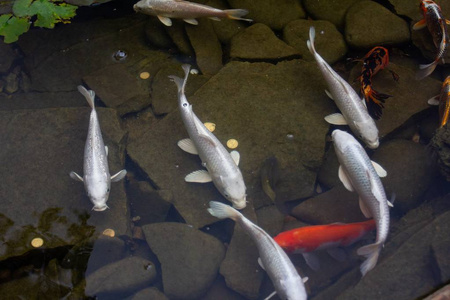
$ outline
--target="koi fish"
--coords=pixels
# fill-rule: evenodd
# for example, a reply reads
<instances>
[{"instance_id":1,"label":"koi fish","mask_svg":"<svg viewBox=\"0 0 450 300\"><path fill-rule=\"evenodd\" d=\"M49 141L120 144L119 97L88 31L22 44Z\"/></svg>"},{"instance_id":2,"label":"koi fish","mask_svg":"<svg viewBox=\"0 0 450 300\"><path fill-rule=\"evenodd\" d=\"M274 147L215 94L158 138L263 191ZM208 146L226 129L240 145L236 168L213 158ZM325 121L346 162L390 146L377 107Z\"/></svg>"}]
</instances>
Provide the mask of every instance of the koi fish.
<instances>
[{"instance_id":1,"label":"koi fish","mask_svg":"<svg viewBox=\"0 0 450 300\"><path fill-rule=\"evenodd\" d=\"M136 12L141 12L148 15L157 16L162 23L167 26L171 26L172 22L170 18L179 18L192 25L198 25L196 18L205 17L209 18L213 20L220 21L220 18L226 18L251 22L253 20L241 18L249 12L244 9L235 9L221 10L209 6L182 0L139 0L133 7Z\"/></svg>"},{"instance_id":2,"label":"koi fish","mask_svg":"<svg viewBox=\"0 0 450 300\"><path fill-rule=\"evenodd\" d=\"M240 225L256 244L260 257L258 261L261 266L267 273L275 288L275 291L281 299L298 300L308 299L304 285L307 278L302 279L287 255L279 245L262 229L253 223L238 211L227 205L219 202L211 201L209 204L208 212L212 215L220 219L230 218Z\"/></svg>"},{"instance_id":3,"label":"koi fish","mask_svg":"<svg viewBox=\"0 0 450 300\"><path fill-rule=\"evenodd\" d=\"M381 250L388 236L390 219L389 210L388 206L392 204L388 201L382 184L380 178L387 175L386 171L379 165L369 159L364 149L356 139L349 133L339 130L332 131L332 137L335 147L336 154L340 163L338 175L340 180L349 191L356 191L359 196L359 205L365 217L369 218L373 217L376 223L377 230L376 243L361 247L357 250L357 254L367 257L361 266L360 269L363 276L369 271L375 267Z\"/></svg>"},{"instance_id":4,"label":"koi fish","mask_svg":"<svg viewBox=\"0 0 450 300\"><path fill-rule=\"evenodd\" d=\"M421 65L419 66L421 70L417 73L416 78L418 79L422 79L430 75L435 69L437 65L441 60L445 63L443 59L448 47L449 39L447 25L450 25L450 21L445 19L442 14L440 6L433 1L429 0L421 0L420 7L422 11L423 15L423 19L414 24L413 29L416 30L420 30L426 26L433 38L433 41L438 51L437 55L435 59L432 63L425 65Z\"/></svg>"},{"instance_id":5,"label":"koi fish","mask_svg":"<svg viewBox=\"0 0 450 300\"><path fill-rule=\"evenodd\" d=\"M372 219L364 222L348 224L336 224L308 226L294 229L280 233L273 239L288 253L298 253L303 255L307 264L314 270L318 270L320 266L316 257L309 253L314 251L327 249L330 255L338 260L342 260L344 254L339 247L345 247L350 245L361 239L367 233L375 229L375 221Z\"/></svg>"},{"instance_id":6,"label":"koi fish","mask_svg":"<svg viewBox=\"0 0 450 300\"><path fill-rule=\"evenodd\" d=\"M439 95L428 100L428 104L433 105L438 105L439 107L440 124L439 128L440 128L444 127L447 123L449 118L450 108L450 76L448 76L443 83L440 95Z\"/></svg>"},{"instance_id":7,"label":"koi fish","mask_svg":"<svg viewBox=\"0 0 450 300\"><path fill-rule=\"evenodd\" d=\"M358 95L352 87L334 71L316 51L314 46L315 32L314 27L310 27L309 36L310 38L307 42L308 49L312 53L325 80L331 92L326 91L327 95L334 100L341 113L336 113L326 116L325 119L328 123L336 125L348 125L354 133L366 143L369 148L374 149L379 146L378 130L374 121L370 116L366 108Z\"/></svg>"},{"instance_id":8,"label":"koi fish","mask_svg":"<svg viewBox=\"0 0 450 300\"><path fill-rule=\"evenodd\" d=\"M124 178L127 173L128 172L124 169L112 176L110 174L107 158L108 154L108 148L104 145L99 122L94 103L95 96L95 92L91 90L88 90L82 86L78 86L78 90L86 99L92 109L91 111L87 138L84 152L83 177L72 171L69 176L75 180L83 182L89 198L94 205L93 210L98 211L103 211L108 207L106 203L109 197L111 182L117 182Z\"/></svg>"},{"instance_id":9,"label":"koi fish","mask_svg":"<svg viewBox=\"0 0 450 300\"><path fill-rule=\"evenodd\" d=\"M178 90L178 101L182 119L190 138L184 139L178 142L178 146L183 150L191 154L199 155L202 161L202 165L208 170L200 170L192 172L185 177L185 182L191 182L204 183L212 181L221 194L229 201L232 202L234 207L238 209L242 209L246 207L246 188L242 174L238 166L240 158L239 152L234 150L230 154L216 137L210 132L195 114L192 109L192 105L188 102L184 92L190 68L189 65L182 65L186 77L182 79L176 76L169 76L170 79L176 83Z\"/></svg>"},{"instance_id":10,"label":"koi fish","mask_svg":"<svg viewBox=\"0 0 450 300\"><path fill-rule=\"evenodd\" d=\"M376 120L380 119L382 114L382 110L386 99L393 96L390 95L379 93L372 88L372 77L387 66L389 62L389 54L387 49L383 47L377 46L372 49L363 59L363 65L361 74L358 78L360 82L361 86L361 92L365 100L366 106L371 117ZM398 75L391 71L394 78L394 80L398 81Z\"/></svg>"}]
</instances>

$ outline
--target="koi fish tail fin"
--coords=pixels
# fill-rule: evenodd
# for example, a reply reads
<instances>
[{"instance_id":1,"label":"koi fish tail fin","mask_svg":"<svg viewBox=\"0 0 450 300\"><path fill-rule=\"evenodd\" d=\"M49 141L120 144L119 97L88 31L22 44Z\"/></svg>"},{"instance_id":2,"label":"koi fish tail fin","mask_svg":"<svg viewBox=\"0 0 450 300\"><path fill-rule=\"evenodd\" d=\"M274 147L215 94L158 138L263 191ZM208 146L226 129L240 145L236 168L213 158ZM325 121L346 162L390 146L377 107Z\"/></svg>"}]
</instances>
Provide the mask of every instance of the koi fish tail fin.
<instances>
[{"instance_id":1,"label":"koi fish tail fin","mask_svg":"<svg viewBox=\"0 0 450 300\"><path fill-rule=\"evenodd\" d=\"M84 96L92 109L95 109L95 103L94 105L95 97L95 92L91 90L87 90L84 86L80 85L78 87L78 91Z\"/></svg>"},{"instance_id":2,"label":"koi fish tail fin","mask_svg":"<svg viewBox=\"0 0 450 300\"><path fill-rule=\"evenodd\" d=\"M191 66L187 64L183 64L182 67L185 73L185 75L184 79L181 78L177 76L173 75L167 76L177 85L178 91L178 93L184 94L185 87Z\"/></svg>"},{"instance_id":3,"label":"koi fish tail fin","mask_svg":"<svg viewBox=\"0 0 450 300\"><path fill-rule=\"evenodd\" d=\"M370 244L362 247L357 250L357 254L366 257L366 259L362 264L360 268L360 270L362 274L362 276L365 276L368 272L374 268L377 263L377 262L382 245L379 243L373 243L375 244Z\"/></svg>"},{"instance_id":4,"label":"koi fish tail fin","mask_svg":"<svg viewBox=\"0 0 450 300\"><path fill-rule=\"evenodd\" d=\"M369 86L370 87L366 87L365 93L365 97L368 110L369 113L372 118L376 120L380 119L382 115L382 110L384 107L385 100L392 96L390 95L379 93Z\"/></svg>"},{"instance_id":5,"label":"koi fish tail fin","mask_svg":"<svg viewBox=\"0 0 450 300\"><path fill-rule=\"evenodd\" d=\"M251 19L241 18L244 16L248 14L248 10L242 9L227 9L229 10L224 10L224 11L229 19L240 20L249 22L253 22L253 20Z\"/></svg>"},{"instance_id":6,"label":"koi fish tail fin","mask_svg":"<svg viewBox=\"0 0 450 300\"><path fill-rule=\"evenodd\" d=\"M416 77L417 80L420 80L430 75L435 69L439 61L440 60L436 60L431 63L426 65L421 65L419 66L420 70L417 72Z\"/></svg>"},{"instance_id":7,"label":"koi fish tail fin","mask_svg":"<svg viewBox=\"0 0 450 300\"><path fill-rule=\"evenodd\" d=\"M317 53L315 49L314 42L315 44L315 29L312 25L310 28L309 35L309 40L307 42L307 46L311 54L315 55Z\"/></svg>"},{"instance_id":8,"label":"koi fish tail fin","mask_svg":"<svg viewBox=\"0 0 450 300\"><path fill-rule=\"evenodd\" d=\"M210 208L207 209L210 214L220 219L230 218L236 221L242 216L238 211L230 206L220 202L215 201L211 201L209 202Z\"/></svg>"}]
</instances>

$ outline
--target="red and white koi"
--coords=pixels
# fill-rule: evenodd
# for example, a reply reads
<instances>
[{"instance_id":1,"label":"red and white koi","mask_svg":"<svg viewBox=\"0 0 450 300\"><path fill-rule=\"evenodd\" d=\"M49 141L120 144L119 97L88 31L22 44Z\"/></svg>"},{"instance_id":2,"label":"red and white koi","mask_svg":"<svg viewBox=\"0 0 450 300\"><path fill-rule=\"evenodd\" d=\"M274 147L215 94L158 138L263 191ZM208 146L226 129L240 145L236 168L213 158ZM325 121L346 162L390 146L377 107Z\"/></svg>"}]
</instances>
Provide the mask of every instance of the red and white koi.
<instances>
[{"instance_id":1,"label":"red and white koi","mask_svg":"<svg viewBox=\"0 0 450 300\"><path fill-rule=\"evenodd\" d=\"M428 100L428 104L433 105L438 105L439 107L439 115L440 119L439 124L439 128L440 128L444 127L447 123L449 118L450 112L450 76L448 76L443 83L440 95L438 95Z\"/></svg>"},{"instance_id":2,"label":"red and white koi","mask_svg":"<svg viewBox=\"0 0 450 300\"><path fill-rule=\"evenodd\" d=\"M369 113L372 118L377 120L381 118L383 107L386 99L393 96L390 95L379 93L372 88L372 77L387 66L389 62L389 53L387 49L381 46L377 46L367 53L363 60L363 65L361 74L358 78L361 85L361 92L365 100ZM398 75L392 71L390 71L397 82L398 80Z\"/></svg>"},{"instance_id":3,"label":"red and white koi","mask_svg":"<svg viewBox=\"0 0 450 300\"><path fill-rule=\"evenodd\" d=\"M447 50L449 39L448 30L447 25L450 25L450 21L445 19L442 14L440 6L433 1L429 0L421 0L420 8L423 14L423 19L414 24L413 29L418 30L423 28L426 26L433 38L433 41L438 50L435 60L431 63L426 65L419 65L420 69L416 77L418 79L422 79L430 75L435 69L437 65L440 61L444 62L443 58Z\"/></svg>"},{"instance_id":4,"label":"red and white koi","mask_svg":"<svg viewBox=\"0 0 450 300\"><path fill-rule=\"evenodd\" d=\"M294 229L280 233L273 239L288 253L298 253L303 255L307 264L314 270L319 270L319 263L315 256L311 256L310 253L317 250L327 250L330 255L338 260L342 260L341 249L337 247L346 247L356 242L369 232L375 229L376 226L375 221L373 219L363 222L347 224L333 223L335 224L308 226Z\"/></svg>"}]
</instances>

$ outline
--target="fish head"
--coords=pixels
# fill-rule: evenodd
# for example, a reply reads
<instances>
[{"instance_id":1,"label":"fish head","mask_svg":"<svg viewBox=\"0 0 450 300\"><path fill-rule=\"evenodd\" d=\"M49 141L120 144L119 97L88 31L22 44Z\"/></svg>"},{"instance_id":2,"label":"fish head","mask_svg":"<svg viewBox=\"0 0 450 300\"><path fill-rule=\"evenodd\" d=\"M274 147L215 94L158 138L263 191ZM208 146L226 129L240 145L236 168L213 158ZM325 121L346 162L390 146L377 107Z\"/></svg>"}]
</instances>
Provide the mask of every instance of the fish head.
<instances>
[{"instance_id":1,"label":"fish head","mask_svg":"<svg viewBox=\"0 0 450 300\"><path fill-rule=\"evenodd\" d=\"M242 176L238 176L235 178L231 177L227 178L221 177L223 188L221 191L222 195L229 201L231 202L234 208L238 209L242 209L246 207L246 188Z\"/></svg>"},{"instance_id":2,"label":"fish head","mask_svg":"<svg viewBox=\"0 0 450 300\"><path fill-rule=\"evenodd\" d=\"M298 275L296 276L291 276L290 278L284 279L280 279L278 284L279 288L280 289L276 291L281 293L279 295L281 299L291 300L296 299L306 299L306 292L302 278Z\"/></svg>"},{"instance_id":3,"label":"fish head","mask_svg":"<svg viewBox=\"0 0 450 300\"><path fill-rule=\"evenodd\" d=\"M106 203L109 197L110 190L110 186L107 184L100 184L94 189L89 189L88 196L93 204L94 204L94 206L91 210L98 211L103 211L107 209L108 207Z\"/></svg>"},{"instance_id":4,"label":"fish head","mask_svg":"<svg viewBox=\"0 0 450 300\"><path fill-rule=\"evenodd\" d=\"M332 139L335 145L335 147L338 151L343 152L343 151L347 145L348 145L349 141L353 140L353 137L348 133L344 131L337 129L332 132Z\"/></svg>"},{"instance_id":5,"label":"fish head","mask_svg":"<svg viewBox=\"0 0 450 300\"><path fill-rule=\"evenodd\" d=\"M133 9L137 12L145 12L147 10L152 9L152 6L151 1L145 0L140 0L140 1L135 4L134 3Z\"/></svg>"},{"instance_id":6,"label":"fish head","mask_svg":"<svg viewBox=\"0 0 450 300\"><path fill-rule=\"evenodd\" d=\"M378 130L373 120L373 119L370 118L370 120L363 122L354 122L354 124L357 130L358 136L370 149L374 149L378 148L379 144Z\"/></svg>"}]
</instances>

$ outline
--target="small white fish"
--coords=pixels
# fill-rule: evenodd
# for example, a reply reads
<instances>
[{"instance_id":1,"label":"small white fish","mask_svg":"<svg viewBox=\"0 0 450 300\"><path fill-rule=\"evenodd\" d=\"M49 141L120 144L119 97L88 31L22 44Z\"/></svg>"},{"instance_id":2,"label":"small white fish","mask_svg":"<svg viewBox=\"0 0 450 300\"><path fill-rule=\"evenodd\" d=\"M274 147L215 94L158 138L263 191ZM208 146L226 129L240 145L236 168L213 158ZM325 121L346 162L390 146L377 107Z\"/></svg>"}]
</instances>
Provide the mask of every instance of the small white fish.
<instances>
[{"instance_id":1,"label":"small white fish","mask_svg":"<svg viewBox=\"0 0 450 300\"><path fill-rule=\"evenodd\" d=\"M240 225L252 239L257 246L260 257L258 261L263 269L267 272L275 288L275 291L281 299L294 300L302 300L307 299L307 294L304 285L307 278L302 279L289 258L281 247L262 229L253 223L238 211L227 205L219 202L210 201L208 211L212 215L221 219L230 218Z\"/></svg>"},{"instance_id":2,"label":"small white fish","mask_svg":"<svg viewBox=\"0 0 450 300\"><path fill-rule=\"evenodd\" d=\"M325 117L325 120L329 123L336 125L348 125L355 134L361 139L362 139L369 148L374 149L379 146L378 130L374 121L370 116L367 109L364 104L364 99L361 99L351 86L334 71L316 51L314 46L315 32L314 27L310 27L310 33L309 31L310 40L307 41L307 45L310 51L314 56L320 70L324 77L330 91L326 91L328 96L334 100L342 114L338 113L332 114Z\"/></svg>"},{"instance_id":3,"label":"small white fish","mask_svg":"<svg viewBox=\"0 0 450 300\"><path fill-rule=\"evenodd\" d=\"M202 161L202 165L208 170L201 170L195 171L186 176L185 181L190 182L204 183L212 181L221 194L229 201L232 202L234 207L238 209L243 209L246 205L246 188L242 174L238 166L240 157L239 152L235 151L229 153L216 137L205 126L194 113L190 104L187 100L184 91L190 69L190 65L182 65L185 75L184 80L176 76L169 76L176 84L178 88L178 97L180 113L186 129L188 132L190 139L184 139L178 142L178 146L183 150L189 153L199 155Z\"/></svg>"},{"instance_id":4,"label":"small white fish","mask_svg":"<svg viewBox=\"0 0 450 300\"><path fill-rule=\"evenodd\" d=\"M388 236L390 219L389 210L388 206L393 205L388 201L382 184L380 178L387 175L386 171L379 165L369 159L364 149L356 139L349 133L339 130L333 130L332 135L336 154L340 163L339 172L339 177L346 188L350 191L356 191L359 196L359 205L364 215L368 218L373 217L376 223L377 231L376 243L358 248L357 254L367 257L360 269L363 275L375 267L381 250Z\"/></svg>"},{"instance_id":5,"label":"small white fish","mask_svg":"<svg viewBox=\"0 0 450 300\"><path fill-rule=\"evenodd\" d=\"M190 24L195 25L199 24L196 18L205 17L218 21L222 18L226 18L251 22L253 20L241 18L249 12L244 9L235 9L221 10L209 6L182 0L141 0L135 4L133 8L137 12L141 12L145 14L156 16L165 26L171 26L172 22L170 18L177 18L181 19Z\"/></svg>"},{"instance_id":6,"label":"small white fish","mask_svg":"<svg viewBox=\"0 0 450 300\"><path fill-rule=\"evenodd\" d=\"M104 211L108 206L106 205L109 195L111 182L116 182L124 178L127 173L125 169L112 176L110 176L107 158L108 150L104 144L98 119L94 104L95 92L91 90L87 90L82 86L78 86L78 91L85 97L92 109L91 111L87 139L85 144L83 170L84 174L83 177L72 171L70 175L71 178L79 181L84 182L85 188L89 198L94 205L93 210L98 211Z\"/></svg>"}]
</instances>

